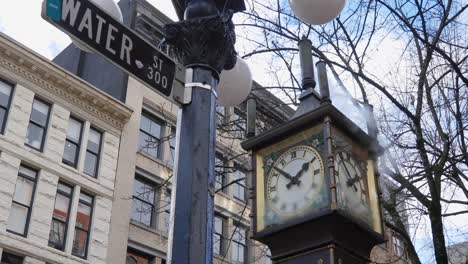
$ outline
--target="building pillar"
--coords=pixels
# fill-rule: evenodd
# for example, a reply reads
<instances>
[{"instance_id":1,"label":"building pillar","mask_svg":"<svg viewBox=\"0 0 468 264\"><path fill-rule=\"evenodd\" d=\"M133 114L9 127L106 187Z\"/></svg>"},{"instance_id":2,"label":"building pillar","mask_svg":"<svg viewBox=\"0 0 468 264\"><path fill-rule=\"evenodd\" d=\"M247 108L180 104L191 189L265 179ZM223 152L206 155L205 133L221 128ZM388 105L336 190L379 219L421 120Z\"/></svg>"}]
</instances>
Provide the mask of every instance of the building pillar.
<instances>
[{"instance_id":1,"label":"building pillar","mask_svg":"<svg viewBox=\"0 0 468 264\"><path fill-rule=\"evenodd\" d=\"M81 193L81 188L79 185L75 185L73 189L73 194L71 202L69 214L69 218L67 230L67 236L65 240L65 253L70 254L71 254L73 245L74 232L76 223L76 219L79 201L80 191Z\"/></svg>"}]
</instances>

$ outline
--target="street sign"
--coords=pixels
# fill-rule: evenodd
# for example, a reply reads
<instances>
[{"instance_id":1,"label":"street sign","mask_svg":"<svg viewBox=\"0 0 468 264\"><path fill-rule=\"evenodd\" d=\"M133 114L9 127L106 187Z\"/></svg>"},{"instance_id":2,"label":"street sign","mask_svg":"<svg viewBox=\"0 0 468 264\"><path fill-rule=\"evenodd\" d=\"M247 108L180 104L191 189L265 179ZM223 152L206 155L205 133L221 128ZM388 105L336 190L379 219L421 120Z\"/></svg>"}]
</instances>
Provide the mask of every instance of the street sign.
<instances>
[{"instance_id":1,"label":"street sign","mask_svg":"<svg viewBox=\"0 0 468 264\"><path fill-rule=\"evenodd\" d=\"M171 92L175 74L175 62L148 42L139 36L133 31L122 24L88 0L45 0L45 7L42 11L42 17L49 22L71 36L76 40L100 54L114 64L149 86L155 89L164 95L169 96Z\"/></svg>"}]
</instances>

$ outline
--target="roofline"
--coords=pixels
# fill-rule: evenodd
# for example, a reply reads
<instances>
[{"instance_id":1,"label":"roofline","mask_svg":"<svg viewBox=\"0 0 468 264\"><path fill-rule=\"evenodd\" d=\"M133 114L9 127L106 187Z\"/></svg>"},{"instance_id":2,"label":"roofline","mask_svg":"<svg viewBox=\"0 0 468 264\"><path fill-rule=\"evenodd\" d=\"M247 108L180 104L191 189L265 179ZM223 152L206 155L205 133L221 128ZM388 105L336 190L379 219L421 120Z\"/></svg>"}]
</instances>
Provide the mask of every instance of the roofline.
<instances>
[{"instance_id":1,"label":"roofline","mask_svg":"<svg viewBox=\"0 0 468 264\"><path fill-rule=\"evenodd\" d=\"M93 111L94 116L98 112L101 119L109 122L120 129L127 123L133 111L130 107L97 88L96 87L59 66L48 59L22 44L0 31L0 52L3 56L0 56L0 64L10 71L16 71L16 73L52 92L63 96L64 91L78 100L88 105L98 111ZM28 68L28 74L20 69L25 67Z\"/></svg>"}]
</instances>

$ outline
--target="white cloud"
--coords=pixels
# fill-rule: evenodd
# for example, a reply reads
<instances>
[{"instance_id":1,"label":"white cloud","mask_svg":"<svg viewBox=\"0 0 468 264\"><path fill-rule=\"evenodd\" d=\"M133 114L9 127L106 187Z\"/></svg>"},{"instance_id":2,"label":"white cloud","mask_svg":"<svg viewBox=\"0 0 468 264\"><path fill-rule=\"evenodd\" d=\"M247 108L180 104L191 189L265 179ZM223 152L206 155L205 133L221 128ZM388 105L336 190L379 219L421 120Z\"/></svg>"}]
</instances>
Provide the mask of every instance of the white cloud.
<instances>
[{"instance_id":1,"label":"white cloud","mask_svg":"<svg viewBox=\"0 0 468 264\"><path fill-rule=\"evenodd\" d=\"M42 0L20 0L10 1L4 0L0 2L0 31L6 34L22 44L44 56L51 59L67 46L71 42L69 37L64 33L47 22L41 16L41 10ZM172 19L176 20L177 16L170 0L150 0L149 2Z\"/></svg>"},{"instance_id":2,"label":"white cloud","mask_svg":"<svg viewBox=\"0 0 468 264\"><path fill-rule=\"evenodd\" d=\"M24 0L20 1L0 1L0 17L2 18L0 30L14 39L46 57L50 59L54 57L57 53L60 50L70 43L69 37L57 29L41 18L41 6L42 2L38 0Z\"/></svg>"}]
</instances>

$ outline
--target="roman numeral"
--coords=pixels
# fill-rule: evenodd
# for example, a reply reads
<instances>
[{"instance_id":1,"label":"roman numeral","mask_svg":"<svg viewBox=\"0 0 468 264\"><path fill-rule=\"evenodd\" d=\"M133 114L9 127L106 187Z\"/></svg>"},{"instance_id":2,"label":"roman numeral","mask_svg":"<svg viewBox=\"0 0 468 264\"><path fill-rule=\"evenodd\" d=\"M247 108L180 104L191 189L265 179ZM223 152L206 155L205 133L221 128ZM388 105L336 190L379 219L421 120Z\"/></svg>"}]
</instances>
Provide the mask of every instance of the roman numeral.
<instances>
[{"instance_id":1,"label":"roman numeral","mask_svg":"<svg viewBox=\"0 0 468 264\"><path fill-rule=\"evenodd\" d=\"M278 201L278 196L277 198L276 196L272 198L271 201L276 204Z\"/></svg>"},{"instance_id":2,"label":"roman numeral","mask_svg":"<svg viewBox=\"0 0 468 264\"><path fill-rule=\"evenodd\" d=\"M269 189L270 192L273 192L277 190L276 186L270 186Z\"/></svg>"},{"instance_id":3,"label":"roman numeral","mask_svg":"<svg viewBox=\"0 0 468 264\"><path fill-rule=\"evenodd\" d=\"M291 159L297 158L296 157L296 151L294 151L290 153L291 155Z\"/></svg>"},{"instance_id":4,"label":"roman numeral","mask_svg":"<svg viewBox=\"0 0 468 264\"><path fill-rule=\"evenodd\" d=\"M284 159L280 161L280 164L284 167L286 165L286 161Z\"/></svg>"},{"instance_id":5,"label":"roman numeral","mask_svg":"<svg viewBox=\"0 0 468 264\"><path fill-rule=\"evenodd\" d=\"M314 175L316 175L320 173L320 169L315 169L317 170L314 170L313 174L314 172Z\"/></svg>"},{"instance_id":6,"label":"roman numeral","mask_svg":"<svg viewBox=\"0 0 468 264\"><path fill-rule=\"evenodd\" d=\"M315 155L310 162L312 164L316 159Z\"/></svg>"}]
</instances>

